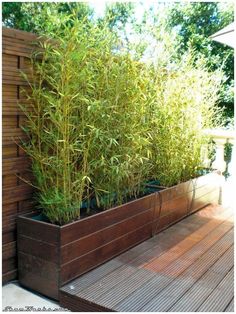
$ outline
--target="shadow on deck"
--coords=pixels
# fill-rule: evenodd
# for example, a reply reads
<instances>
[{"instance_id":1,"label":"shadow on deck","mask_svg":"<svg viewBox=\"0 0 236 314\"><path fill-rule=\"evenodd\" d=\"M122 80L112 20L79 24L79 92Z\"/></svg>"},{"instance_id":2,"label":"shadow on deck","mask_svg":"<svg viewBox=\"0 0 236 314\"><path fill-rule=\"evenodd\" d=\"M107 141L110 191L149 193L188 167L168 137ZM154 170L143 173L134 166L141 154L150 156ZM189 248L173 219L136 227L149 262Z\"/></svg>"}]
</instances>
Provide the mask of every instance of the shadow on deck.
<instances>
[{"instance_id":1,"label":"shadow on deck","mask_svg":"<svg viewBox=\"0 0 236 314\"><path fill-rule=\"evenodd\" d=\"M74 311L107 311L130 312L135 311L150 312L182 312L212 312L234 311L233 296L234 291L233 276L234 251L233 244L233 208L211 205L188 217L164 231L97 268L80 277L61 288L60 293L60 305Z\"/></svg>"}]
</instances>

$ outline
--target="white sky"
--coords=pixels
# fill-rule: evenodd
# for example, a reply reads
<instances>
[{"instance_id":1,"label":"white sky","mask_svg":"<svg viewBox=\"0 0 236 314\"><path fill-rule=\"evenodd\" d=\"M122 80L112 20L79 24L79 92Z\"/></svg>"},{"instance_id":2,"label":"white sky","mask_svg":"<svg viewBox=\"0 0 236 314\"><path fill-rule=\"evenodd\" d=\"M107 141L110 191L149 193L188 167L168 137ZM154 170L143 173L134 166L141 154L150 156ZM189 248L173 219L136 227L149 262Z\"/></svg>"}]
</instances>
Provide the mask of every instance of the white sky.
<instances>
[{"instance_id":1,"label":"white sky","mask_svg":"<svg viewBox=\"0 0 236 314\"><path fill-rule=\"evenodd\" d=\"M100 1L88 1L89 5L94 9L95 13L96 16L99 17L103 15L105 11L106 4L108 4L114 2L128 2L128 1L106 1L102 0ZM144 10L148 9L151 5L152 5L156 6L158 3L158 1L130 1L129 2L133 2L136 4L135 15L137 19L140 19L142 17Z\"/></svg>"}]
</instances>

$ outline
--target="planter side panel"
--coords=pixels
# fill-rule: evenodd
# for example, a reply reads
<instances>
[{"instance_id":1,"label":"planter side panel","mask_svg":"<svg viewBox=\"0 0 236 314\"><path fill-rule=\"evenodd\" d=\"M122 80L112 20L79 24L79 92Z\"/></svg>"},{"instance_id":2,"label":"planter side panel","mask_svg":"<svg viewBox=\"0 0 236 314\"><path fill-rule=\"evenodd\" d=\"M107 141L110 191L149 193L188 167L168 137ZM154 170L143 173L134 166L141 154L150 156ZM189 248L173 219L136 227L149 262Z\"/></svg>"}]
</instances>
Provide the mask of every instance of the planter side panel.
<instances>
[{"instance_id":1,"label":"planter side panel","mask_svg":"<svg viewBox=\"0 0 236 314\"><path fill-rule=\"evenodd\" d=\"M61 244L64 245L101 230L114 224L121 222L130 217L138 214L149 209L153 206L152 201L153 203L153 194L148 196L135 200L125 204L105 211L94 215L77 222L72 223L62 227L61 234ZM77 227L79 223L79 228Z\"/></svg>"},{"instance_id":2,"label":"planter side panel","mask_svg":"<svg viewBox=\"0 0 236 314\"><path fill-rule=\"evenodd\" d=\"M158 192L159 199L156 202L155 216L153 224L153 235L158 233L186 216L188 212L189 207L192 201L194 186L193 181L191 180L186 182L185 182Z\"/></svg>"},{"instance_id":3,"label":"planter side panel","mask_svg":"<svg viewBox=\"0 0 236 314\"><path fill-rule=\"evenodd\" d=\"M157 233L163 230L187 216L188 212L188 210L192 201L193 193L193 191L188 191L178 197L172 198L171 197L163 203L161 203L160 215L158 221L157 219L156 224L155 233Z\"/></svg>"},{"instance_id":4,"label":"planter side panel","mask_svg":"<svg viewBox=\"0 0 236 314\"><path fill-rule=\"evenodd\" d=\"M61 279L60 284L62 285L71 280L125 251L131 247L151 237L154 211L154 206L155 194L153 194L99 214L90 217L74 224L66 226L61 229ZM68 231L71 226L71 233ZM86 229L87 225L90 233ZM77 239L75 238L76 234L77 229ZM71 241L72 237L75 241Z\"/></svg>"},{"instance_id":5,"label":"planter side panel","mask_svg":"<svg viewBox=\"0 0 236 314\"><path fill-rule=\"evenodd\" d=\"M221 176L215 172L211 173L178 185L164 190L159 192L160 199L159 200L159 209L156 208L156 212L159 211L159 214L156 215L153 226L153 235L163 230L182 219L188 215L206 206L211 203L218 203L222 176Z\"/></svg>"},{"instance_id":6,"label":"planter side panel","mask_svg":"<svg viewBox=\"0 0 236 314\"><path fill-rule=\"evenodd\" d=\"M208 205L209 204L219 204L219 202L221 187L223 177L215 172L204 176L197 178L195 182L195 188L193 201L189 210L192 213Z\"/></svg>"},{"instance_id":7,"label":"planter side panel","mask_svg":"<svg viewBox=\"0 0 236 314\"><path fill-rule=\"evenodd\" d=\"M53 225L47 224L24 217L19 217L17 222L18 254L18 264L19 280L20 284L54 299L58 299L59 279L59 228Z\"/></svg>"}]
</instances>

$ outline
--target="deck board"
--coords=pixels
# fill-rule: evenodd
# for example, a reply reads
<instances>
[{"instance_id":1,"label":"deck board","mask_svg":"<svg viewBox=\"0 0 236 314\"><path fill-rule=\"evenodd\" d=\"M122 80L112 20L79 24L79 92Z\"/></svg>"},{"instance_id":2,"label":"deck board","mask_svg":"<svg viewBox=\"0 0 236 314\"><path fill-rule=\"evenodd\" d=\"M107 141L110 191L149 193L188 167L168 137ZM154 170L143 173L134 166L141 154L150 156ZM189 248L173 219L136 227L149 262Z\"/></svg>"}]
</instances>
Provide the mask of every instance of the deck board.
<instances>
[{"instance_id":1,"label":"deck board","mask_svg":"<svg viewBox=\"0 0 236 314\"><path fill-rule=\"evenodd\" d=\"M234 298L233 298L228 305L225 311L226 312L234 312Z\"/></svg>"},{"instance_id":2,"label":"deck board","mask_svg":"<svg viewBox=\"0 0 236 314\"><path fill-rule=\"evenodd\" d=\"M117 311L122 312L143 311L168 312L219 311L231 312L234 308L233 297L233 258L234 254L233 239L233 209L210 205L198 212L188 217L150 239L142 243L62 287L60 291L60 304L74 311Z\"/></svg>"}]
</instances>

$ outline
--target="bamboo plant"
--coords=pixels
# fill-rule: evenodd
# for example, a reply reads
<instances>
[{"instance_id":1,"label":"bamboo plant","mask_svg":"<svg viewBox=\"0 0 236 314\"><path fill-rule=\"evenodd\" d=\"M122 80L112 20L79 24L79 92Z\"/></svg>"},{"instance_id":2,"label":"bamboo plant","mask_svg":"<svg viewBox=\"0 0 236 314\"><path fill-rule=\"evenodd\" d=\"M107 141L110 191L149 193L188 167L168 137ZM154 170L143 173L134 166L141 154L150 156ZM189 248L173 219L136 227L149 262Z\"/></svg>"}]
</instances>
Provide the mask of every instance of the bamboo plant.
<instances>
[{"instance_id":1,"label":"bamboo plant","mask_svg":"<svg viewBox=\"0 0 236 314\"><path fill-rule=\"evenodd\" d=\"M51 222L61 225L80 218L80 208L86 207L88 212L93 205L103 210L140 196L144 191L144 182L154 178L159 180L162 185L169 186L193 176L201 163L200 156L201 145L206 141L202 133L202 129L209 126L216 114L214 106L218 96L219 76L209 73L203 65L194 66L191 58L183 60L174 71L167 71L153 64L147 64L133 59L130 53L119 48L119 41L106 25L83 23L74 16L66 18L64 25L51 35L52 40L41 39L40 50L32 56L33 78L29 83L31 92L27 95L32 107L21 105L28 119L24 129L29 139L22 145L32 160L32 170L35 178L33 184L37 189L37 201L43 212Z\"/></svg>"}]
</instances>

